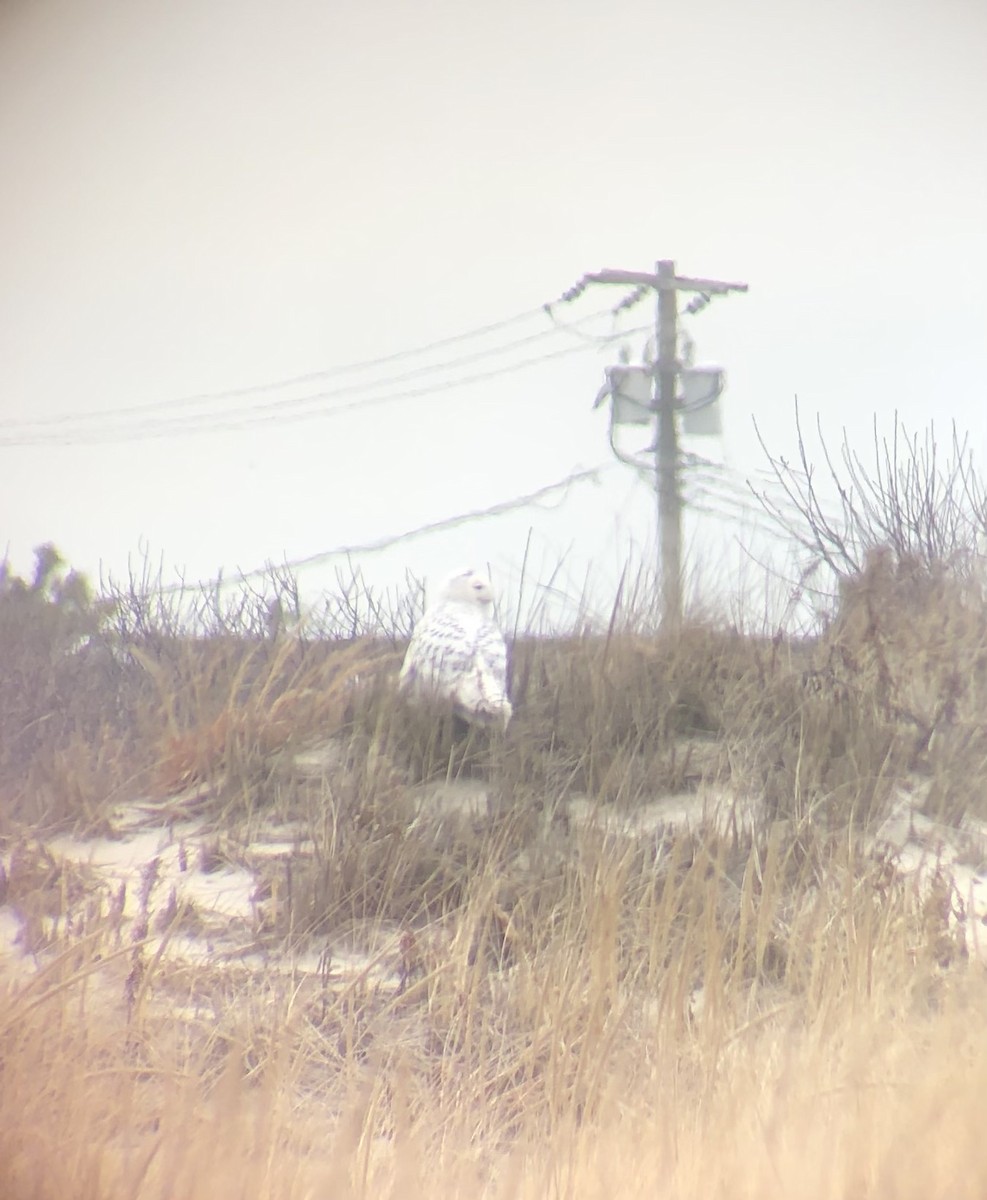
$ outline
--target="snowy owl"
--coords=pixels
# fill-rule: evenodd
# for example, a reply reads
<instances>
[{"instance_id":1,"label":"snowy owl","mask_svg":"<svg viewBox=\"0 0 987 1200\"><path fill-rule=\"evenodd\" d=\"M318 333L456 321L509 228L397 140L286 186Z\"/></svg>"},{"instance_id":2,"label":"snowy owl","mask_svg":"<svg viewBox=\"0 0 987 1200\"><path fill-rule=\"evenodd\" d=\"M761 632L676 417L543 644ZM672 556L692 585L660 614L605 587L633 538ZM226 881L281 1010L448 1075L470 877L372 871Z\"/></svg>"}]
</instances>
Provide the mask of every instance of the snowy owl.
<instances>
[{"instance_id":1,"label":"snowy owl","mask_svg":"<svg viewBox=\"0 0 987 1200\"><path fill-rule=\"evenodd\" d=\"M504 638L492 617L493 595L489 578L473 569L459 572L448 578L416 626L400 674L399 687L410 694L451 699L458 715L474 724L500 723L505 729L513 713L507 694L507 653Z\"/></svg>"}]
</instances>

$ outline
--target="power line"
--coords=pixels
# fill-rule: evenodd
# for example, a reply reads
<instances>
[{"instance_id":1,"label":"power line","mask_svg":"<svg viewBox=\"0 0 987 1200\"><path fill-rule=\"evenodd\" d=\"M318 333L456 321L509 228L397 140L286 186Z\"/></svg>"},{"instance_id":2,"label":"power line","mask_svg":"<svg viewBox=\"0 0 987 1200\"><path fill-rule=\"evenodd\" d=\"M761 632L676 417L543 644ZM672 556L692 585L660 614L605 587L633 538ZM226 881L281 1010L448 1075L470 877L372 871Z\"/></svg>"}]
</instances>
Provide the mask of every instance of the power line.
<instances>
[{"instance_id":1,"label":"power line","mask_svg":"<svg viewBox=\"0 0 987 1200\"><path fill-rule=\"evenodd\" d=\"M605 315L610 315L615 321L619 313L629 307L626 300L616 306L608 309L598 310L594 313L570 322L561 320L555 310L555 303L547 303L543 306L543 310L558 331L566 332L572 335L600 346L605 346L614 341L627 336L629 331L614 329L608 334L602 335L585 334L578 327Z\"/></svg>"},{"instance_id":2,"label":"power line","mask_svg":"<svg viewBox=\"0 0 987 1200\"><path fill-rule=\"evenodd\" d=\"M692 467L684 477L690 489L685 501L692 510L718 516L726 520L751 522L761 532L778 537L785 531L788 536L804 528L806 537L810 536L811 522L807 513L770 478L764 490L758 491L750 479L741 480L733 470L724 464L710 463ZM840 528L845 520L820 508L821 519L832 528Z\"/></svg>"},{"instance_id":3,"label":"power line","mask_svg":"<svg viewBox=\"0 0 987 1200\"><path fill-rule=\"evenodd\" d=\"M270 563L266 566L239 573L228 581L220 577L213 580L190 583L183 582L149 590L144 594L165 595L197 590L202 591L233 585L268 576L272 570L300 570L338 558L375 553L385 550L401 542L460 526L475 520L501 515L514 510L535 505L560 492L564 495L573 485L588 481L597 481L601 473L614 468L616 464L605 462L594 467L575 470L562 479L533 491L493 505L424 524L398 534L386 536L366 543L341 547L278 564Z\"/></svg>"},{"instance_id":4,"label":"power line","mask_svg":"<svg viewBox=\"0 0 987 1200\"><path fill-rule=\"evenodd\" d=\"M320 380L377 368L394 362L424 355L442 347L487 335L538 315L551 317L554 326L504 343L436 363L426 364L384 379L356 382L334 392L321 392L309 397L289 397L250 407L248 411L258 412L291 406L328 395L367 391L382 386L445 371L473 362L503 354L563 332L585 337L590 336L598 344L605 344L618 333L603 337L582 334L578 327L613 314L609 308L599 310L566 325L555 318L550 305L544 305L539 309L413 348L371 359L250 386L128 406L110 410L96 410L24 421L1 422L0 429L15 435L22 431L49 427L111 421L119 417L163 415L172 411L224 400L234 400L281 390ZM189 419L212 416L234 415L230 413L194 414Z\"/></svg>"},{"instance_id":5,"label":"power line","mask_svg":"<svg viewBox=\"0 0 987 1200\"><path fill-rule=\"evenodd\" d=\"M233 399L313 382L317 380L385 365L445 347L452 344L498 331L540 315L544 308L539 307L499 321L415 347L372 358L253 385L209 392L198 393L162 401L158 400L125 407L109 412L105 410L93 410L76 414L69 414L23 423L31 426L52 424L68 420L81 420L100 419L110 416L148 413L163 407L169 409L187 407L219 400Z\"/></svg>"},{"instance_id":6,"label":"power line","mask_svg":"<svg viewBox=\"0 0 987 1200\"><path fill-rule=\"evenodd\" d=\"M309 420L325 420L346 412L371 408L402 400L419 398L502 376L565 357L586 352L590 347L579 344L481 372L460 376L428 385L370 397L326 408L303 411L271 411L272 405L243 416L233 413L215 416L207 414L175 421L125 425L103 429L54 432L32 436L0 435L0 446L91 445L247 429L273 422L282 425ZM295 399L290 403L295 409L349 393L350 389L338 389ZM628 330L631 335L642 330Z\"/></svg>"},{"instance_id":7,"label":"power line","mask_svg":"<svg viewBox=\"0 0 987 1200\"><path fill-rule=\"evenodd\" d=\"M91 445L240 430L272 423L282 425L309 420L325 420L350 411L373 408L403 400L420 398L506 375L548 362L586 352L590 345L570 346L487 370L459 376L419 387L390 392L328 407L309 409L305 406L351 394L352 388L336 389L252 408L247 413L202 414L175 420L126 424L97 429L64 430L32 435L0 434L0 446L75 445ZM628 335L639 333L646 327L628 330Z\"/></svg>"}]
</instances>

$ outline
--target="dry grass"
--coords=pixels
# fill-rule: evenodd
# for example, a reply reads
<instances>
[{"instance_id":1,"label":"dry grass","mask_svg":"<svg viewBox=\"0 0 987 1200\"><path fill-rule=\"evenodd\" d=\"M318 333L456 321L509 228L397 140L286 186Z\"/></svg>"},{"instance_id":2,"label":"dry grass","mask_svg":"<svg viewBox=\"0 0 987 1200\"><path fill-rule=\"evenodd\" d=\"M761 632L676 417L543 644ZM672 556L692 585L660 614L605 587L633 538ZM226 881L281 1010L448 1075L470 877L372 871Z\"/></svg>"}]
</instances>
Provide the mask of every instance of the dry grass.
<instances>
[{"instance_id":1,"label":"dry grass","mask_svg":"<svg viewBox=\"0 0 987 1200\"><path fill-rule=\"evenodd\" d=\"M7 772L5 899L23 916L37 970L0 982L0 1195L31 1198L272 1197L835 1197L982 1196L987 1188L987 1155L974 1113L987 1079L987 1043L980 1018L987 978L951 919L949 887L924 893L867 850L867 835L901 779L925 773L938 813L976 809L986 753L974 724L987 645L976 594L940 583L921 602L896 569L873 568L845 592L840 620L817 642L755 637L696 623L674 638L614 629L609 636L518 640L513 663L517 717L504 736L476 730L463 739L449 715L406 711L393 692L401 639L367 634L301 639L227 616L191 635L130 603L112 654L72 666L89 724L62 723L34 742L26 782ZM88 880L45 856L38 826L105 823L112 803L143 788L166 809L171 792L196 783L228 854L263 819L301 823L313 852L272 863L258 945L273 956L322 945L328 968L356 944L369 954L366 969L332 980L273 967L176 965L161 947L195 925L195 912L178 909L126 926L112 900L96 900L71 922ZM564 802L579 792L603 808L631 811L666 792L705 789L762 797L763 818L752 830L635 838L570 823ZM473 779L489 799L483 814L422 814L420 784ZM296 752L330 740L333 751L315 777L293 768Z\"/></svg>"},{"instance_id":2,"label":"dry grass","mask_svg":"<svg viewBox=\"0 0 987 1200\"><path fill-rule=\"evenodd\" d=\"M3 1086L0 1096L0 1185L5 1196L553 1196L894 1196L975 1195L987 1184L987 1162L973 1114L987 1071L987 1046L976 1015L987 996L980 968L939 968L924 908L907 888L890 886L880 864L822 843L800 856L777 835L762 848L709 839L678 843L662 865L632 847L585 835L554 880L534 879L506 914L499 904L497 872L478 871L442 936L401 946L410 967L404 991L386 992L365 979L329 993L285 979L259 991L233 979L173 978L162 965L149 964L139 1003L124 1011L132 946L114 947L112 930L82 932L33 979L8 993L0 1022ZM154 990L180 997L202 1014L180 1021L149 999Z\"/></svg>"}]
</instances>

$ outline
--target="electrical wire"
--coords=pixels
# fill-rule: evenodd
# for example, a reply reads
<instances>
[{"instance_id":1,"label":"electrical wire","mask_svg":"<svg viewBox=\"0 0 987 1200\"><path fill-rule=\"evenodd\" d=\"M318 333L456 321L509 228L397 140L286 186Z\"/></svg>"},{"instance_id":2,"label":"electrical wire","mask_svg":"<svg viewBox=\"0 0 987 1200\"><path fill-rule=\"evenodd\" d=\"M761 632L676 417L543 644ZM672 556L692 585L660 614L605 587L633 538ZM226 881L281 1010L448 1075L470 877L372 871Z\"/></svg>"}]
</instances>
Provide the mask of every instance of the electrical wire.
<instances>
[{"instance_id":1,"label":"electrical wire","mask_svg":"<svg viewBox=\"0 0 987 1200\"><path fill-rule=\"evenodd\" d=\"M550 315L554 326L495 346L485 348L436 363L430 363L375 380L357 381L337 390L300 397L288 397L249 407L241 412L261 412L293 407L298 404L332 395L366 391L442 372L513 351L563 332L590 338L600 346L621 335L616 332L597 339L576 328L613 314L610 308L600 309L567 325L559 321L552 315L549 304L539 309L414 348L337 367L236 389L194 395L107 410L95 410L23 421L0 422L0 431L15 436L29 430L104 422L132 416L154 418L161 412L163 418L174 410L225 400L234 400L384 366L397 361L420 356L447 345L481 337L537 315ZM231 415L225 412L191 414L190 420Z\"/></svg>"},{"instance_id":2,"label":"electrical wire","mask_svg":"<svg viewBox=\"0 0 987 1200\"><path fill-rule=\"evenodd\" d=\"M639 297L627 297L614 307L579 318L571 322L566 322L560 319L555 310L555 302L546 303L542 308L558 330L566 332L600 346L604 346L629 335L629 331L624 331L614 328L609 334L601 335L585 334L577 327L601 316L610 315L615 323L621 312L630 309Z\"/></svg>"},{"instance_id":3,"label":"electrical wire","mask_svg":"<svg viewBox=\"0 0 987 1200\"><path fill-rule=\"evenodd\" d=\"M241 572L228 579L220 577L212 580L193 583L182 582L148 590L147 595L178 594L187 591L206 591L266 577L273 570L301 570L339 558L381 552L403 542L456 527L476 520L494 517L525 507L544 507L542 502L561 492L561 501L574 485L589 481L598 482L600 475L614 468L616 464L605 462L594 467L577 469L561 479L532 491L492 505L423 524L400 533L383 537L366 543L340 547L278 564L270 563L263 567Z\"/></svg>"},{"instance_id":4,"label":"electrical wire","mask_svg":"<svg viewBox=\"0 0 987 1200\"><path fill-rule=\"evenodd\" d=\"M698 463L686 467L686 480L693 495L686 501L693 509L701 509L704 502L733 508L756 518L759 527L777 532L780 522L797 528L807 521L806 515L791 498L786 495L778 485L758 491L749 479L743 478L724 464ZM835 528L841 523L832 514L823 513L824 519Z\"/></svg>"},{"instance_id":5,"label":"electrical wire","mask_svg":"<svg viewBox=\"0 0 987 1200\"><path fill-rule=\"evenodd\" d=\"M337 366L253 385L202 393L164 400L151 401L114 410L91 410L86 412L53 417L24 423L28 425L47 425L71 419L80 421L121 415L140 414L156 410L187 407L219 400L233 399L313 382L317 380L385 365L432 351L456 343L495 332L540 315L543 311L541 307L455 335L442 338L420 346L369 359L355 361Z\"/></svg>"},{"instance_id":6,"label":"electrical wire","mask_svg":"<svg viewBox=\"0 0 987 1200\"><path fill-rule=\"evenodd\" d=\"M88 445L135 441L167 437L242 430L273 423L281 425L308 420L325 420L346 412L372 408L402 400L420 398L506 375L548 362L586 352L593 347L580 345L566 347L485 371L464 375L416 388L407 389L313 410L297 411L305 406L349 394L353 389L337 389L253 408L244 414L201 414L179 420L129 424L101 429L60 430L34 436L0 435L0 446ZM642 331L631 329L629 336Z\"/></svg>"}]
</instances>

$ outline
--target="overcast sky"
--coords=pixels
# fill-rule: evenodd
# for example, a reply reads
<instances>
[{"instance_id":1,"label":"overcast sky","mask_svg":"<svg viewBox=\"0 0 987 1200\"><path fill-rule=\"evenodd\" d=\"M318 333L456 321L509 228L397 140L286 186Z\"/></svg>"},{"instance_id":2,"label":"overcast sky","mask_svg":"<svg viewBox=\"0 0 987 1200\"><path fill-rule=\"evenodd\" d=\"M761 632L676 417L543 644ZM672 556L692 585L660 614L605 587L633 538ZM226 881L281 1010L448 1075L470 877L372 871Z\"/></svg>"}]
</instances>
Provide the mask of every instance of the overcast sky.
<instances>
[{"instance_id":1,"label":"overcast sky","mask_svg":"<svg viewBox=\"0 0 987 1200\"><path fill-rule=\"evenodd\" d=\"M507 500L609 460L605 415L591 404L618 346L589 343L535 315L492 334L363 371L187 404L188 397L247 389L401 352L538 309L589 271L674 259L683 274L749 282L750 293L717 300L688 323L700 360L727 368L723 438L690 447L728 463L739 481L764 466L752 419L779 453L792 452L794 395L807 418L867 449L874 415L888 431L896 409L911 429L957 422L982 460L987 449L987 68L987 7L978 0L776 0L441 2L305 0L0 0L0 508L11 559L27 565L32 545L52 539L77 567L119 571L145 547L173 573L199 578L367 542ZM566 550L572 588L589 562L613 570L631 543L648 544L654 499L626 468L613 467L550 503L410 542L360 561L377 580L491 561L508 581L530 531L542 566ZM690 516L690 554L732 567L742 560L747 528ZM555 313L567 323L615 304L624 293L598 287ZM544 355L543 365L437 391L434 385ZM547 336L440 373L423 370L545 331ZM625 330L653 320L650 299L617 322ZM398 391L423 393L385 404L360 403ZM302 572L307 588L326 584L324 568ZM603 335L613 324L601 317L581 332Z\"/></svg>"}]
</instances>

